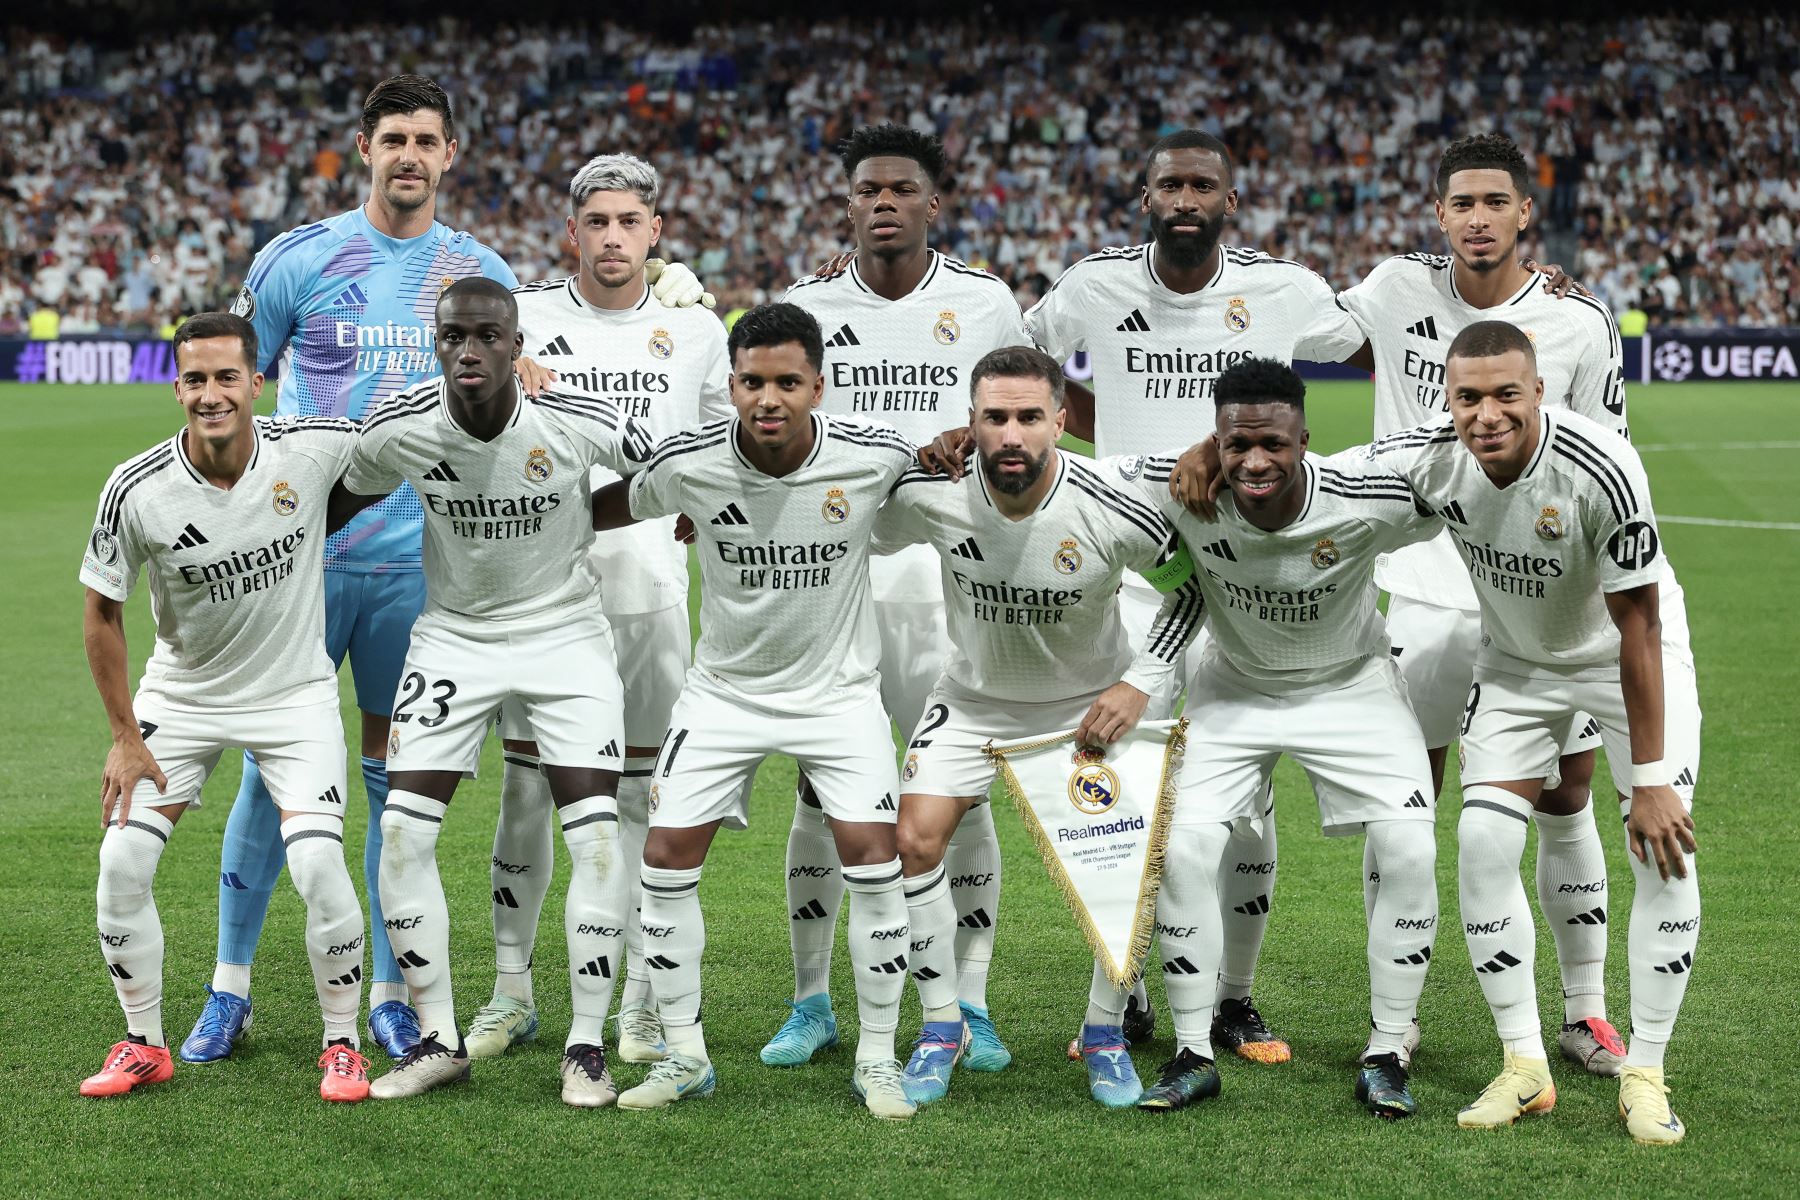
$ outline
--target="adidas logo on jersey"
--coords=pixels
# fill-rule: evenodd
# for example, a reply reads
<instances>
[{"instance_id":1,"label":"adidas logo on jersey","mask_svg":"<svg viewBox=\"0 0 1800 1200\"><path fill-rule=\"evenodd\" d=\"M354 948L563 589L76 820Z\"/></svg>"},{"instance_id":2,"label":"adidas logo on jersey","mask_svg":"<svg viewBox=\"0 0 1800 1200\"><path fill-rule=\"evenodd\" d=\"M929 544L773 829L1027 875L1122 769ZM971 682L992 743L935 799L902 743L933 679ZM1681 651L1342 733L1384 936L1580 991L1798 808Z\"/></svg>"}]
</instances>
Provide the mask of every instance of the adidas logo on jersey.
<instances>
[{"instance_id":1,"label":"adidas logo on jersey","mask_svg":"<svg viewBox=\"0 0 1800 1200\"><path fill-rule=\"evenodd\" d=\"M367 306L367 295L358 284L353 282L331 302L334 307L352 307Z\"/></svg>"},{"instance_id":2,"label":"adidas logo on jersey","mask_svg":"<svg viewBox=\"0 0 1800 1200\"><path fill-rule=\"evenodd\" d=\"M830 338L823 344L828 347L835 347L839 348L853 346L857 346L861 344L849 325L845 324Z\"/></svg>"},{"instance_id":3,"label":"adidas logo on jersey","mask_svg":"<svg viewBox=\"0 0 1800 1200\"><path fill-rule=\"evenodd\" d=\"M1202 547L1203 552L1230 561L1237 561L1237 557L1225 539L1221 539Z\"/></svg>"},{"instance_id":4,"label":"adidas logo on jersey","mask_svg":"<svg viewBox=\"0 0 1800 1200\"><path fill-rule=\"evenodd\" d=\"M437 465L423 474L422 479L434 482L460 482L459 478L447 462L441 460Z\"/></svg>"},{"instance_id":5,"label":"adidas logo on jersey","mask_svg":"<svg viewBox=\"0 0 1800 1200\"><path fill-rule=\"evenodd\" d=\"M1116 326L1117 331L1130 332L1147 332L1151 328L1139 310L1134 309L1123 321Z\"/></svg>"},{"instance_id":6,"label":"adidas logo on jersey","mask_svg":"<svg viewBox=\"0 0 1800 1200\"><path fill-rule=\"evenodd\" d=\"M535 357L560 356L571 356L574 352L565 337L558 336L540 349Z\"/></svg>"},{"instance_id":7,"label":"adidas logo on jersey","mask_svg":"<svg viewBox=\"0 0 1800 1200\"><path fill-rule=\"evenodd\" d=\"M1415 790L1408 798L1403 805L1403 808L1425 808L1429 805L1419 790Z\"/></svg>"},{"instance_id":8,"label":"adidas logo on jersey","mask_svg":"<svg viewBox=\"0 0 1800 1200\"><path fill-rule=\"evenodd\" d=\"M1438 512L1445 520L1459 524L1468 524L1468 520L1458 501L1452 500Z\"/></svg>"},{"instance_id":9,"label":"adidas logo on jersey","mask_svg":"<svg viewBox=\"0 0 1800 1200\"><path fill-rule=\"evenodd\" d=\"M711 524L721 526L747 526L749 522L735 503L731 503L710 520Z\"/></svg>"},{"instance_id":10,"label":"adidas logo on jersey","mask_svg":"<svg viewBox=\"0 0 1800 1200\"><path fill-rule=\"evenodd\" d=\"M1428 340L1439 340L1433 316L1428 316L1406 328L1406 333Z\"/></svg>"},{"instance_id":11,"label":"adidas logo on jersey","mask_svg":"<svg viewBox=\"0 0 1800 1200\"><path fill-rule=\"evenodd\" d=\"M179 550L197 547L208 543L209 539L196 528L192 523L188 523L179 538L170 546L170 550Z\"/></svg>"},{"instance_id":12,"label":"adidas logo on jersey","mask_svg":"<svg viewBox=\"0 0 1800 1200\"><path fill-rule=\"evenodd\" d=\"M975 561L984 561L984 557L980 551L973 536L951 548L952 555Z\"/></svg>"}]
</instances>

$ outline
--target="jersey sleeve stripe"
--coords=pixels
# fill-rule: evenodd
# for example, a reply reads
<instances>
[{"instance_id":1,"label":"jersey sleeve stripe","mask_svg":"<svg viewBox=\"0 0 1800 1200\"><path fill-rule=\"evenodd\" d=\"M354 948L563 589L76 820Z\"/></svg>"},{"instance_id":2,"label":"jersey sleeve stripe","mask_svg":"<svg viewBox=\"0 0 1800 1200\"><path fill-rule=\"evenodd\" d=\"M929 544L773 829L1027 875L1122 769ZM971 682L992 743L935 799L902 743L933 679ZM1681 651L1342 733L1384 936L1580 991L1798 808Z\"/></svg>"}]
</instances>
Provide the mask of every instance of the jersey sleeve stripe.
<instances>
[{"instance_id":1,"label":"jersey sleeve stripe","mask_svg":"<svg viewBox=\"0 0 1800 1200\"><path fill-rule=\"evenodd\" d=\"M293 249L328 232L330 228L322 222L313 225L300 227L279 239L277 244L266 249L270 257L259 266L254 266L245 284L253 291L261 287L277 262Z\"/></svg>"},{"instance_id":2,"label":"jersey sleeve stripe","mask_svg":"<svg viewBox=\"0 0 1800 1200\"><path fill-rule=\"evenodd\" d=\"M174 448L166 443L146 456L129 465L108 487L102 497L100 524L113 534L117 534L120 514L127 494L140 483L171 465L174 460Z\"/></svg>"},{"instance_id":3,"label":"jersey sleeve stripe","mask_svg":"<svg viewBox=\"0 0 1800 1200\"><path fill-rule=\"evenodd\" d=\"M1410 506L1414 505L1414 498L1409 494L1396 491L1347 491L1322 482L1319 486L1319 492L1350 500L1360 500L1401 503Z\"/></svg>"},{"instance_id":4,"label":"jersey sleeve stripe","mask_svg":"<svg viewBox=\"0 0 1800 1200\"><path fill-rule=\"evenodd\" d=\"M1151 653L1161 660L1166 662L1175 660L1177 650L1186 639L1188 631L1204 618L1205 610L1204 596L1196 579L1191 579L1183 585L1181 598L1172 620L1153 642L1149 648Z\"/></svg>"},{"instance_id":5,"label":"jersey sleeve stripe","mask_svg":"<svg viewBox=\"0 0 1800 1200\"><path fill-rule=\"evenodd\" d=\"M827 428L827 437L868 448L889 450L902 455L909 460L916 457L918 450L896 433L877 432L872 436L865 436L859 431L848 430L834 423Z\"/></svg>"},{"instance_id":6,"label":"jersey sleeve stripe","mask_svg":"<svg viewBox=\"0 0 1800 1200\"><path fill-rule=\"evenodd\" d=\"M1579 466L1595 480L1606 494L1615 516L1621 522L1638 511L1635 497L1623 472L1600 451L1565 429L1559 428L1555 449L1560 455Z\"/></svg>"},{"instance_id":7,"label":"jersey sleeve stripe","mask_svg":"<svg viewBox=\"0 0 1800 1200\"><path fill-rule=\"evenodd\" d=\"M533 402L543 408L596 421L610 431L618 430L620 421L619 410L615 404L600 400L581 400L567 394L544 392Z\"/></svg>"},{"instance_id":8,"label":"jersey sleeve stripe","mask_svg":"<svg viewBox=\"0 0 1800 1200\"><path fill-rule=\"evenodd\" d=\"M1149 247L1146 245L1125 247L1107 247L1086 256L1065 269L1044 293L1046 297L1053 292L1079 268L1085 265L1102 261L1121 261L1128 262L1143 258Z\"/></svg>"},{"instance_id":9,"label":"jersey sleeve stripe","mask_svg":"<svg viewBox=\"0 0 1800 1200\"><path fill-rule=\"evenodd\" d=\"M642 473L646 475L669 460L686 454L714 448L723 444L725 440L723 436L711 437L698 441L692 440L692 435L678 435L664 441L643 466ZM680 444L674 444L678 438L682 438Z\"/></svg>"},{"instance_id":10,"label":"jersey sleeve stripe","mask_svg":"<svg viewBox=\"0 0 1800 1200\"><path fill-rule=\"evenodd\" d=\"M393 420L405 417L419 415L430 411L440 403L439 398L434 389L431 393L419 395L415 398L405 393L398 394L382 405L362 423L362 430L366 433Z\"/></svg>"},{"instance_id":11,"label":"jersey sleeve stripe","mask_svg":"<svg viewBox=\"0 0 1800 1200\"><path fill-rule=\"evenodd\" d=\"M1072 462L1070 474L1090 484L1097 498L1113 500L1126 509L1146 518L1159 527L1168 525L1161 513L1152 505L1138 497L1135 493L1118 488L1112 482L1081 462Z\"/></svg>"},{"instance_id":12,"label":"jersey sleeve stripe","mask_svg":"<svg viewBox=\"0 0 1800 1200\"><path fill-rule=\"evenodd\" d=\"M1609 353L1616 356L1623 352L1617 324L1612 314L1603 303L1594 298L1582 295L1572 290L1565 299L1576 301L1592 309L1597 313L1607 332Z\"/></svg>"},{"instance_id":13,"label":"jersey sleeve stripe","mask_svg":"<svg viewBox=\"0 0 1800 1200\"><path fill-rule=\"evenodd\" d=\"M1069 472L1071 482L1079 489L1136 526L1160 545L1166 538L1170 527L1163 517L1140 502L1124 497L1077 467Z\"/></svg>"},{"instance_id":14,"label":"jersey sleeve stripe","mask_svg":"<svg viewBox=\"0 0 1800 1200\"><path fill-rule=\"evenodd\" d=\"M1566 442L1580 448L1589 455L1592 461L1607 472L1618 485L1629 510L1636 512L1638 505L1627 474L1617 461L1598 445L1566 425L1558 421L1556 428L1559 438L1559 444Z\"/></svg>"}]
</instances>

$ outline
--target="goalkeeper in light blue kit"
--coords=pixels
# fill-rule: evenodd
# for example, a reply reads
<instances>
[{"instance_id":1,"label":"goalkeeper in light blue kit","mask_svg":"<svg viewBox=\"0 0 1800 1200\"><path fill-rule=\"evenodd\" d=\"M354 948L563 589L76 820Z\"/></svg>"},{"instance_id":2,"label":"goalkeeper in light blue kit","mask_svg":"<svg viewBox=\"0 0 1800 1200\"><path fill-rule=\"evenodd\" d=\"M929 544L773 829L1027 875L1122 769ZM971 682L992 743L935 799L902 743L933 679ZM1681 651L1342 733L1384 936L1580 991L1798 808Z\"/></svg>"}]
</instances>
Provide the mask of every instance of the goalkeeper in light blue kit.
<instances>
[{"instance_id":1,"label":"goalkeeper in light blue kit","mask_svg":"<svg viewBox=\"0 0 1800 1200\"><path fill-rule=\"evenodd\" d=\"M359 417L381 397L421 382L440 371L434 352L434 310L439 291L457 279L479 275L516 287L514 274L494 250L434 220L437 186L458 151L451 102L436 82L404 74L379 83L366 97L356 145L372 176L365 205L277 236L257 254L233 308L256 326L261 371L281 357L277 413ZM335 664L350 658L362 724L362 772L371 808L364 860L370 914L371 1038L397 1058L418 1039L417 1022L385 933L377 884L381 816L388 790L385 760L389 718L413 622L425 599L421 565L422 512L416 494L404 487L329 538L326 550L327 648ZM227 1058L251 1022L250 965L285 854L275 808L253 759L246 754L243 781L226 828L221 866L218 959L203 1012L179 1053L188 1062Z\"/></svg>"}]
</instances>

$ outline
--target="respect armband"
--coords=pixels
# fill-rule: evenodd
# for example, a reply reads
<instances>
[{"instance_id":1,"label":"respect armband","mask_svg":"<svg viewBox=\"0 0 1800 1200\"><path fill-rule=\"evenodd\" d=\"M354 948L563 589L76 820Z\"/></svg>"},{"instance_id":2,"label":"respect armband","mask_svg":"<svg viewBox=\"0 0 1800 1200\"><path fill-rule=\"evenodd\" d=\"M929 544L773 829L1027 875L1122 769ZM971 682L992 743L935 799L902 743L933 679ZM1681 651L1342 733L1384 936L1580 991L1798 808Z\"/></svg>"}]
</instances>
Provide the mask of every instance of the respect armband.
<instances>
[{"instance_id":1,"label":"respect armband","mask_svg":"<svg viewBox=\"0 0 1800 1200\"><path fill-rule=\"evenodd\" d=\"M1150 570L1142 573L1143 578L1159 592L1166 593L1176 591L1195 575L1195 565L1185 542L1178 544L1177 552L1165 562Z\"/></svg>"}]
</instances>

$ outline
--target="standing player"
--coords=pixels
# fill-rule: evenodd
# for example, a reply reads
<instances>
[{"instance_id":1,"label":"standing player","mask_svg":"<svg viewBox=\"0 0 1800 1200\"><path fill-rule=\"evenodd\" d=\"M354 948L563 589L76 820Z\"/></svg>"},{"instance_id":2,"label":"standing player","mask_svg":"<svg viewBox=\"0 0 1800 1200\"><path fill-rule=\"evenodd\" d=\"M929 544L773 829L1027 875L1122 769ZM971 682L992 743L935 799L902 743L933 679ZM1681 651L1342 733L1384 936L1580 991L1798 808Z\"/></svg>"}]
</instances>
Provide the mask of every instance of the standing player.
<instances>
[{"instance_id":1,"label":"standing player","mask_svg":"<svg viewBox=\"0 0 1800 1200\"><path fill-rule=\"evenodd\" d=\"M514 274L491 248L434 220L438 185L457 157L456 129L450 99L433 80L403 74L379 83L365 99L356 142L371 179L368 200L358 208L280 235L258 253L233 309L257 329L263 371L281 357L278 413L360 418L376 398L417 384L438 371L432 327L433 306L442 289L455 280L480 275L514 286ZM326 548L326 646L334 664L349 656L362 718L361 763L371 813L363 857L371 918L371 1038L397 1058L417 1039L417 1024L386 934L378 885L389 717L411 626L425 599L420 569L421 512L418 497L404 486L330 539ZM283 859L283 846L257 763L246 754L243 780L226 829L221 867L219 955L205 1008L180 1053L189 1062L226 1058L251 1020L250 964Z\"/></svg>"},{"instance_id":2,"label":"standing player","mask_svg":"<svg viewBox=\"0 0 1800 1200\"><path fill-rule=\"evenodd\" d=\"M259 754L274 798L267 801L307 912L306 945L325 1024L321 1092L327 1100L358 1101L369 1093L365 1061L358 1050L363 917L342 854L346 758L332 666L324 650L322 555L328 499L356 444L353 424L337 419L261 420L252 415L262 386L253 327L235 315L208 312L185 321L175 335L176 396L187 416L184 431L115 469L105 489L79 577L86 586L84 633L89 663L114 735L103 773L98 926L104 956L126 1017L128 1036L110 1050L105 1067L80 1085L83 1096L115 1096L174 1075L161 1024L163 935L151 885L172 829L229 746ZM135 697L129 691L123 604L147 569L158 636Z\"/></svg>"},{"instance_id":3,"label":"standing player","mask_svg":"<svg viewBox=\"0 0 1800 1200\"><path fill-rule=\"evenodd\" d=\"M591 541L589 469L599 463L624 472L649 454L648 434L613 400L558 389L529 400L513 375L520 348L515 300L503 284L467 278L444 290L436 306L437 353L443 377L390 398L366 421L344 485L367 504L409 480L425 504L424 555L428 605L413 628L389 741L395 786L385 813L380 882L387 923L421 1021L422 1036L396 1067L371 1085L376 1098L406 1097L468 1076L468 1058L456 1026L449 966L448 911L436 861L437 838L459 779L475 762L487 727L503 704L519 707L537 745L573 865L565 915L574 1016L561 1063L562 1097L573 1106L603 1107L616 1097L606 1065L603 1033L630 911L630 887L616 830L623 704L611 636L587 557Z\"/></svg>"},{"instance_id":4,"label":"standing player","mask_svg":"<svg viewBox=\"0 0 1800 1200\"><path fill-rule=\"evenodd\" d=\"M1176 1031L1176 1053L1142 1103L1145 1108L1178 1109L1219 1093L1209 1030L1224 931L1216 890L1231 823L1262 819L1270 772L1283 753L1298 762L1312 779L1327 835L1363 833L1384 878L1380 907L1367 928L1373 1040L1357 1074L1355 1094L1375 1115L1399 1119L1416 1112L1402 1050L1426 977L1437 921L1433 812L1426 751L1389 646L1372 579L1378 553L1436 533L1442 522L1420 513L1403 478L1368 470L1361 452L1324 459L1307 456L1303 382L1287 364L1252 358L1228 368L1215 383L1217 469L1227 489L1215 524L1202 524L1169 495L1170 458L1117 460L1145 499L1175 521L1200 568L1196 573L1212 635L1188 689L1191 729L1157 911L1164 974Z\"/></svg>"},{"instance_id":5,"label":"standing player","mask_svg":"<svg viewBox=\"0 0 1800 1200\"><path fill-rule=\"evenodd\" d=\"M825 331L823 412L887 422L915 445L925 445L964 414L971 369L990 350L1029 343L1013 293L1001 280L930 248L927 237L940 209L938 186L946 171L945 150L937 137L892 124L857 128L839 148L849 187L847 205L855 252L843 270L822 272L794 283L784 299L812 313ZM801 1064L837 1037L827 984L843 887L831 835L816 797L802 784L788 844L787 894L796 981L791 1016L761 1052L772 1066ZM880 674L883 704L901 731L914 729L937 678L946 645L944 604L935 557L923 546L871 562L870 575L881 645ZM984 803L966 815L950 843L949 872L958 918L955 940L959 997L972 1039L963 1063L971 1069L998 1071L1011 1061L988 1013L986 990L997 920L1001 868L991 812Z\"/></svg>"},{"instance_id":6,"label":"standing player","mask_svg":"<svg viewBox=\"0 0 1800 1200\"><path fill-rule=\"evenodd\" d=\"M956 920L943 860L960 821L987 797L996 769L981 749L985 743L1074 728L1083 744L1109 745L1134 729L1162 675L1172 672L1199 622L1201 605L1189 579L1194 568L1167 519L1089 464L1055 448L1064 426L1062 364L1032 347L1010 347L985 354L970 371L971 421L977 448L976 469L957 482L916 469L903 476L877 527L879 549L924 543L939 555L950 628L950 654L907 748L898 828L911 930L912 964L925 1022L906 1070L907 1098L921 1105L945 1096L964 1041L967 1005L959 1006L952 938ZM1096 965L1081 1042L1093 1097L1107 1107L1130 1107L1143 1092L1120 1029L1129 988L1116 988ZM1145 574L1166 597L1145 647L1134 658L1117 611L1118 585L1127 569Z\"/></svg>"},{"instance_id":7,"label":"standing player","mask_svg":"<svg viewBox=\"0 0 1800 1200\"><path fill-rule=\"evenodd\" d=\"M1147 155L1140 209L1150 219L1150 244L1100 251L1071 266L1024 319L1035 343L1061 361L1085 349L1094 368L1093 394L1072 388L1070 431L1094 442L1096 455L1144 454L1201 441L1213 428L1212 389L1222 371L1247 359L1342 361L1361 351L1365 337L1335 302L1329 284L1306 267L1249 249L1220 246L1220 235L1239 204L1229 151L1216 137L1186 129L1158 140ZM1290 1049L1268 1030L1250 995L1274 886L1276 854L1274 821L1245 822L1227 850L1221 903L1226 906L1226 945L1215 1039L1254 1062L1285 1062ZM1128 630L1140 646L1160 600L1153 591L1128 579L1122 600ZM1167 692L1152 698L1152 718L1172 715L1186 671L1171 678ZM1135 1040L1147 1037L1151 1021L1126 1022Z\"/></svg>"},{"instance_id":8,"label":"standing player","mask_svg":"<svg viewBox=\"0 0 1800 1200\"><path fill-rule=\"evenodd\" d=\"M654 302L645 269L646 256L660 238L659 176L651 164L622 153L593 158L571 180L567 236L581 257L578 274L516 288L521 335L536 361L568 386L613 398L657 440L730 414L724 325L704 307L666 309ZM645 839L650 769L691 658L687 553L668 518L598 535L589 557L602 589L602 608L613 631L626 703L624 769L617 793L626 871L636 872ZM538 921L553 865L550 791L539 766L537 748L512 707L502 714L505 770L492 861L493 913L498 968L493 998L472 1018L466 1040L472 1058L488 1057L534 1035L537 1025L530 970ZM625 924L630 964L620 1003L618 1053L628 1063L661 1058L660 1032L650 998L636 913ZM618 477L605 467L595 467L591 484L597 489Z\"/></svg>"},{"instance_id":9,"label":"standing player","mask_svg":"<svg viewBox=\"0 0 1800 1200\"><path fill-rule=\"evenodd\" d=\"M655 768L642 870L642 919L667 1051L640 1086L620 1096L621 1107L648 1109L710 1094L716 1084L700 1024L700 969L705 937L697 889L707 852L721 824L746 826L748 785L762 759L773 752L793 755L811 779L831 827L851 898L849 936L861 1024L852 1087L875 1116L903 1120L915 1110L904 1094L893 1042L907 963L907 918L894 830L898 786L888 718L881 705L867 563L876 513L916 451L892 429L848 418L820 416L822 338L816 320L793 304L770 304L746 312L729 334L735 418L668 439L630 484L610 484L593 502L596 529L685 512L693 516L703 569L702 636Z\"/></svg>"},{"instance_id":10,"label":"standing player","mask_svg":"<svg viewBox=\"0 0 1800 1200\"><path fill-rule=\"evenodd\" d=\"M1443 351L1464 327L1483 319L1501 319L1528 331L1548 405L1567 408L1623 436L1627 431L1621 343L1612 315L1600 301L1578 292L1559 299L1543 290L1540 278L1517 258L1518 240L1531 219L1530 174L1520 149L1501 134L1481 134L1453 142L1440 158L1436 177L1437 217L1448 243L1448 255L1413 254L1388 259L1338 299L1370 339L1376 362L1374 432L1377 439L1437 418L1448 409ZM1557 944L1566 1012L1558 1040L1564 1055L1597 1074L1617 1075L1626 1047L1604 1015L1604 962L1607 946L1607 881L1603 850L1588 797L1598 726L1584 721L1557 772L1561 784L1544 790L1532 819L1538 830L1538 897ZM1387 616L1395 651L1432 758L1434 784L1441 788L1448 745L1458 736L1481 637L1477 598L1459 564L1453 536L1448 532L1434 540L1405 548L1382 560L1376 579L1392 596ZM1670 575L1662 597L1663 638L1674 655L1691 665L1684 602ZM1371 913L1379 884L1372 863L1365 861L1366 893Z\"/></svg>"},{"instance_id":11,"label":"standing player","mask_svg":"<svg viewBox=\"0 0 1800 1200\"><path fill-rule=\"evenodd\" d=\"M1543 383L1530 337L1511 322L1480 321L1465 327L1450 344L1444 369L1452 422L1392 435L1371 449L1376 466L1405 476L1423 503L1445 518L1481 606L1482 642L1461 730L1463 806L1459 823L1461 907L1470 954L1504 1046L1504 1070L1458 1118L1462 1127L1491 1128L1554 1107L1555 1091L1541 1039L1533 964L1536 932L1517 868L1542 783L1583 713L1598 721L1622 807L1635 883L1629 939L1632 1035L1621 1071L1620 1113L1638 1142L1665 1144L1681 1140L1685 1128L1669 1107L1662 1060L1690 975L1701 920L1690 807L1699 748L1699 712L1692 668L1668 650L1659 622L1659 586L1666 568L1642 463L1625 439L1579 414L1542 411Z\"/></svg>"}]
</instances>

